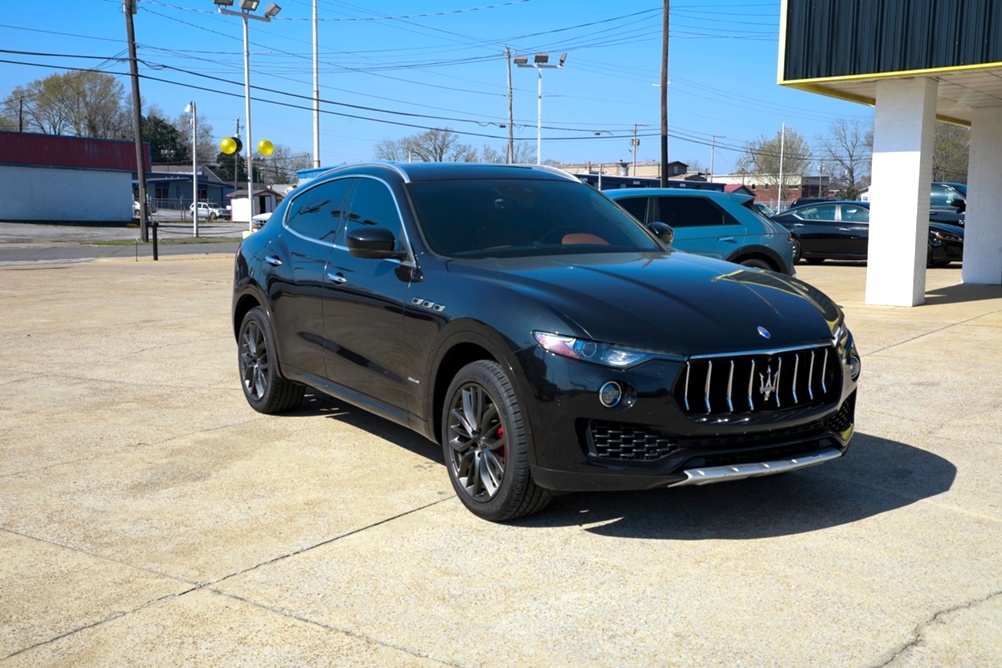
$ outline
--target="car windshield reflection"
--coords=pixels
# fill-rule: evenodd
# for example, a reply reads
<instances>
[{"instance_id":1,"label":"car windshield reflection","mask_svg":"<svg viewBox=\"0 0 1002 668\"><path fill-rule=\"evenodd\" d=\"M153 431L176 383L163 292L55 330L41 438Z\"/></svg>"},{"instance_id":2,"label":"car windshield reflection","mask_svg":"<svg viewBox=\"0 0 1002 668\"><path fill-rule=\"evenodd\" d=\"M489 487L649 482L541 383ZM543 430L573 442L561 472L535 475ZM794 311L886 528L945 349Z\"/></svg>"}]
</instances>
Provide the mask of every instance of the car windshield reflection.
<instances>
[{"instance_id":1,"label":"car windshield reflection","mask_svg":"<svg viewBox=\"0 0 1002 668\"><path fill-rule=\"evenodd\" d=\"M480 181L435 181L412 184L411 192L422 230L429 247L437 254L449 257L478 258L622 252L660 252L664 249L635 221L597 192L579 183L489 179Z\"/></svg>"}]
</instances>

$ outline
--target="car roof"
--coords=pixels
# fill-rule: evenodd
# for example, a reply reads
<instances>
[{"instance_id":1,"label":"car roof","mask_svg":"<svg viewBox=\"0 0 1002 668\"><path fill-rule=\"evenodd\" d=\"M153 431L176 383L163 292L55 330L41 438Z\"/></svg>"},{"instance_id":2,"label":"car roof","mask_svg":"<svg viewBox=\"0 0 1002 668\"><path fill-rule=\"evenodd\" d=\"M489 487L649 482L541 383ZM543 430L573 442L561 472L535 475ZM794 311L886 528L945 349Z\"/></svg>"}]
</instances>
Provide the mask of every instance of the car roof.
<instances>
[{"instance_id":1,"label":"car roof","mask_svg":"<svg viewBox=\"0 0 1002 668\"><path fill-rule=\"evenodd\" d=\"M518 165L452 162L427 162L411 163L389 162L371 162L337 167L323 173L316 179L323 180L344 175L372 175L394 173L406 182L473 179L499 179L526 178L540 180L561 180L579 182L577 178L565 171L544 165Z\"/></svg>"},{"instance_id":2,"label":"car roof","mask_svg":"<svg viewBox=\"0 0 1002 668\"><path fill-rule=\"evenodd\" d=\"M625 188L621 189L609 190L602 191L612 199L624 196L690 197L697 196L713 199L743 203L754 199L754 196L740 193L728 193L720 191L683 188Z\"/></svg>"},{"instance_id":3,"label":"car roof","mask_svg":"<svg viewBox=\"0 0 1002 668\"><path fill-rule=\"evenodd\" d=\"M861 206L867 208L869 208L870 203L865 201L849 200L826 199L822 201L812 202L791 207L781 213L785 213L822 205L833 204L840 204L844 205L848 204Z\"/></svg>"}]
</instances>

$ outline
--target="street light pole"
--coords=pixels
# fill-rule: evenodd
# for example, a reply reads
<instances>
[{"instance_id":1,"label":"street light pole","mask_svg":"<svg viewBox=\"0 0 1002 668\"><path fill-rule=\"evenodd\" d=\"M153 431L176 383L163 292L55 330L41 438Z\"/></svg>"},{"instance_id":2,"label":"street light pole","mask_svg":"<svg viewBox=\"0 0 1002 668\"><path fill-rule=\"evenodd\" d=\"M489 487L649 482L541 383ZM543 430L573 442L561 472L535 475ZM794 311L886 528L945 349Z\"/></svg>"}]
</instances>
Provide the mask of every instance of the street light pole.
<instances>
[{"instance_id":1,"label":"street light pole","mask_svg":"<svg viewBox=\"0 0 1002 668\"><path fill-rule=\"evenodd\" d=\"M533 63L528 63L528 56L516 56L513 60L518 67L531 67L536 69L538 74L537 126L537 164L542 164L541 153L541 133L542 111L542 69L547 68L558 69L562 69L567 56L567 52L563 52L557 64L548 64L549 57L549 53L538 53L534 55Z\"/></svg>"},{"instance_id":2,"label":"street light pole","mask_svg":"<svg viewBox=\"0 0 1002 668\"><path fill-rule=\"evenodd\" d=\"M185 111L191 113L192 137L192 173L193 195L193 236L198 238L198 223L199 219L198 198L197 157L197 116L196 103L191 100Z\"/></svg>"},{"instance_id":3,"label":"street light pole","mask_svg":"<svg viewBox=\"0 0 1002 668\"><path fill-rule=\"evenodd\" d=\"M247 12L242 12L243 26L244 60L245 88L245 138L248 184L247 194L248 202L249 230L253 227L254 207L252 149L251 99L250 94L249 43L249 34Z\"/></svg>"},{"instance_id":4,"label":"street light pole","mask_svg":"<svg viewBox=\"0 0 1002 668\"><path fill-rule=\"evenodd\" d=\"M249 229L253 230L254 203L253 185L254 181L253 174L252 153L253 149L252 140L250 82L249 34L248 19L268 22L282 10L275 2L268 5L263 16L253 15L261 0L240 0L240 11L227 10L223 7L234 5L234 0L213 0L220 14L242 17L243 25L245 92L245 104L246 126L245 130L246 144L246 155L248 178L248 189L247 193L249 217L248 223Z\"/></svg>"}]
</instances>

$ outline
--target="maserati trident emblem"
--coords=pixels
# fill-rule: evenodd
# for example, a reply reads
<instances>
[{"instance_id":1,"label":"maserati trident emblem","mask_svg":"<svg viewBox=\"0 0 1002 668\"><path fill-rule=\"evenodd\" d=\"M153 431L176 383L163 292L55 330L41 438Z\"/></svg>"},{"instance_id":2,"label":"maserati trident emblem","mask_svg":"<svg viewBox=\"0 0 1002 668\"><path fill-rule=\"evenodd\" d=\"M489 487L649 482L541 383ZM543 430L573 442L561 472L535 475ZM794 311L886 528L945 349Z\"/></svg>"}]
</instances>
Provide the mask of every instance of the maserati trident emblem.
<instances>
[{"instance_id":1,"label":"maserati trident emblem","mask_svg":"<svg viewBox=\"0 0 1002 668\"><path fill-rule=\"evenodd\" d=\"M771 395L776 391L779 378L778 370L774 376L771 370L771 365L768 365L765 374L759 374L760 380L760 384L759 391L762 395L764 401L768 401Z\"/></svg>"},{"instance_id":2,"label":"maserati trident emblem","mask_svg":"<svg viewBox=\"0 0 1002 668\"><path fill-rule=\"evenodd\" d=\"M766 328L762 326L758 326L757 331L759 335L766 339L771 338L771 334Z\"/></svg>"}]
</instances>

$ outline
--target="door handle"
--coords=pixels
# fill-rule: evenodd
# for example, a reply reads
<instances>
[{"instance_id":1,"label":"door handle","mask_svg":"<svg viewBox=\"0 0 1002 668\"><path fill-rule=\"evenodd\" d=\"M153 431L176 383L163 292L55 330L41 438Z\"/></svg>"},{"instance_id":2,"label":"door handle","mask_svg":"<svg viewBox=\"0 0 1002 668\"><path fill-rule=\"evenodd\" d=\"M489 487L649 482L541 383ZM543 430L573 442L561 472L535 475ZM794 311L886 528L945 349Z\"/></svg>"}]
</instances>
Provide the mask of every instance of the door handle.
<instances>
[{"instance_id":1,"label":"door handle","mask_svg":"<svg viewBox=\"0 0 1002 668\"><path fill-rule=\"evenodd\" d=\"M269 264L276 267L282 265L282 261L275 255L265 256L265 261Z\"/></svg>"},{"instance_id":2,"label":"door handle","mask_svg":"<svg viewBox=\"0 0 1002 668\"><path fill-rule=\"evenodd\" d=\"M731 236L724 236L726 237L722 237L718 238L718 241L723 242L737 243L735 237Z\"/></svg>"},{"instance_id":3,"label":"door handle","mask_svg":"<svg viewBox=\"0 0 1002 668\"><path fill-rule=\"evenodd\" d=\"M347 282L347 278L346 278L340 273L328 273L327 278L331 281L337 284L343 284Z\"/></svg>"},{"instance_id":4,"label":"door handle","mask_svg":"<svg viewBox=\"0 0 1002 668\"><path fill-rule=\"evenodd\" d=\"M845 227L838 227L837 230L841 232L846 232L850 231L849 228Z\"/></svg>"}]
</instances>

